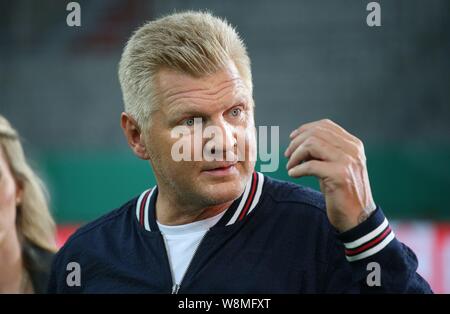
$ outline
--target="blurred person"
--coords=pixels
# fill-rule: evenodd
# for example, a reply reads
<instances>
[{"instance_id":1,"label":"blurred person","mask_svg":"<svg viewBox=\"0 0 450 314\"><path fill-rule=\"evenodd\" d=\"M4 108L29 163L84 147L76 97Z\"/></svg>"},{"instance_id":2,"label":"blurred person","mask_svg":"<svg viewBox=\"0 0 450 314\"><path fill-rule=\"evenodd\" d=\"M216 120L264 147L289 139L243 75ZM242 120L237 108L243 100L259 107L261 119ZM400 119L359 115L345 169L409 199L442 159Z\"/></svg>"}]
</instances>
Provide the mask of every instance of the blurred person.
<instances>
[{"instance_id":1,"label":"blurred person","mask_svg":"<svg viewBox=\"0 0 450 314\"><path fill-rule=\"evenodd\" d=\"M51 263L56 247L54 239L55 226L49 211L44 192L44 187L41 181L32 170L27 162L20 142L18 133L14 130L6 118L0 115L0 293L46 293Z\"/></svg>"},{"instance_id":2,"label":"blurred person","mask_svg":"<svg viewBox=\"0 0 450 314\"><path fill-rule=\"evenodd\" d=\"M126 45L119 66L119 75L125 106L120 122L129 145L137 157L150 162L158 185L145 191L119 208L78 230L66 243L55 258L49 288L50 293L146 292L151 293L337 293L403 292L418 293L432 292L427 282L416 273L417 259L412 251L396 239L380 206L375 204L371 192L362 142L335 123L326 119L302 125L293 131L286 151L288 174L293 177L312 175L319 179L322 193L292 183L276 180L255 171L256 141L252 78L249 58L242 39L227 22L208 13L190 11L170 15L146 24L136 31ZM206 152L232 158L175 160L173 150L180 140L193 150L207 148ZM200 148L191 135L212 126L221 131L222 136L201 139ZM369 280L368 265L378 265L382 280ZM75 261L79 267L77 271L67 272L67 266ZM243 147L246 158L238 159L238 147ZM185 132L179 138L173 132L182 128Z\"/></svg>"}]
</instances>

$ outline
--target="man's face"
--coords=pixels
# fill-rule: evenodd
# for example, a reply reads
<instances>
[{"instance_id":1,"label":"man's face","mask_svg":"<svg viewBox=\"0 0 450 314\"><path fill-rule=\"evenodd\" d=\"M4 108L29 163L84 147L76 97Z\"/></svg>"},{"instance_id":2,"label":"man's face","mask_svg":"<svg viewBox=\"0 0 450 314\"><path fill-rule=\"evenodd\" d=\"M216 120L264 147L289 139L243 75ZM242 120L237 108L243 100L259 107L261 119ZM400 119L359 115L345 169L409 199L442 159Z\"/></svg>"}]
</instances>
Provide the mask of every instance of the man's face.
<instances>
[{"instance_id":1,"label":"man's face","mask_svg":"<svg viewBox=\"0 0 450 314\"><path fill-rule=\"evenodd\" d=\"M151 124L147 131L145 145L150 157L151 163L161 191L174 194L178 202L191 205L206 206L217 205L232 201L241 195L254 169L256 152L256 143L252 95L239 73L234 64L230 62L224 69L212 75L197 78L168 69L161 69L157 76L157 84L159 107L152 115ZM200 147L195 147L194 130L201 130L199 121L203 129L213 127L221 132L220 136L202 137L200 151L206 147L217 156L219 154L223 157L223 161L206 161L203 155L200 161L194 159L194 150ZM177 142L187 143L192 147L190 160L175 161L172 155L172 147ZM188 132L180 137L175 137L170 133L181 126Z\"/></svg>"}]
</instances>

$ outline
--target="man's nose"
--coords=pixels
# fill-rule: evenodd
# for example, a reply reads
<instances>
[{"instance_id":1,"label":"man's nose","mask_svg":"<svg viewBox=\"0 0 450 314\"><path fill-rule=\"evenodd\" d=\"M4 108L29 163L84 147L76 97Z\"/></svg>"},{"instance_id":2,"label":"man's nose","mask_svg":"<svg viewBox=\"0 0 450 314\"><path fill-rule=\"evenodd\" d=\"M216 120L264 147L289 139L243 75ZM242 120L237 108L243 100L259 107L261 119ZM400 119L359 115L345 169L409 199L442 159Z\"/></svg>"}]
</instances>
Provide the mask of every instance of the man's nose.
<instances>
[{"instance_id":1,"label":"man's nose","mask_svg":"<svg viewBox=\"0 0 450 314\"><path fill-rule=\"evenodd\" d=\"M206 145L208 145L212 154L216 154L220 153L225 154L236 154L235 150L237 146L236 132L233 126L231 126L225 122L220 123L216 123L214 126L219 134L214 134L214 136L208 141Z\"/></svg>"}]
</instances>

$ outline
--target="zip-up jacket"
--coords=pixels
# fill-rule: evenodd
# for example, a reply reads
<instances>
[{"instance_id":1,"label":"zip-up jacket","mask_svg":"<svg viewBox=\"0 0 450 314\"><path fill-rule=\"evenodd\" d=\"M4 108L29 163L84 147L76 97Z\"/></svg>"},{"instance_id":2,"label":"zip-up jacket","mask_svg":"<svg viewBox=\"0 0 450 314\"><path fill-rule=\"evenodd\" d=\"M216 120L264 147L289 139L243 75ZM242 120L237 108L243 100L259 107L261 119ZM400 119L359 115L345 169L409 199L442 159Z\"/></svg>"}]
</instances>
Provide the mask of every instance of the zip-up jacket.
<instances>
[{"instance_id":1,"label":"zip-up jacket","mask_svg":"<svg viewBox=\"0 0 450 314\"><path fill-rule=\"evenodd\" d=\"M201 241L179 285L174 285L164 240L156 222L155 207L158 191L157 187L147 190L121 207L82 227L70 237L54 258L48 292L53 293L281 293L432 293L429 285L417 272L418 261L412 250L397 240L379 205L366 221L345 233L338 233L327 218L323 195L317 191L288 182L276 180L258 173L254 172L242 195L232 203L218 223L209 229Z\"/></svg>"}]
</instances>

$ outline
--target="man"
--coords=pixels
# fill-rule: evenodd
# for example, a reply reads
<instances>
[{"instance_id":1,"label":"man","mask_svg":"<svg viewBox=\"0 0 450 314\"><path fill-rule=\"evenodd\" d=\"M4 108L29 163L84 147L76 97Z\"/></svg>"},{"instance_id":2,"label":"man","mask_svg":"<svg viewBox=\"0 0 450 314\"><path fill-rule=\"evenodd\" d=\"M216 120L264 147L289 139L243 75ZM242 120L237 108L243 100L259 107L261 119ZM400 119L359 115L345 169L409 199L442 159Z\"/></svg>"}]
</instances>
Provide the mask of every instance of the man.
<instances>
[{"instance_id":1,"label":"man","mask_svg":"<svg viewBox=\"0 0 450 314\"><path fill-rule=\"evenodd\" d=\"M170 15L144 25L129 39L120 61L119 74L126 110L121 117L121 124L130 147L138 157L150 161L158 186L149 189L111 213L79 229L59 252L54 262L49 291L67 293L122 292L175 293L259 293L384 292L431 292L430 287L416 272L417 260L413 252L397 240L381 210L373 201L366 166L362 142L331 121L323 120L303 125L292 132L290 144L285 153L289 175L293 177L313 175L319 178L323 194L294 184L275 180L254 171L256 146L250 61L243 43L233 28L223 21L207 13L185 12ZM203 136L199 143L195 138L195 132L212 126L222 136ZM70 280L67 265L74 262L79 266L79 280ZM175 156L181 142L187 157L193 157L200 147L202 158L187 158L180 160Z\"/></svg>"}]
</instances>

